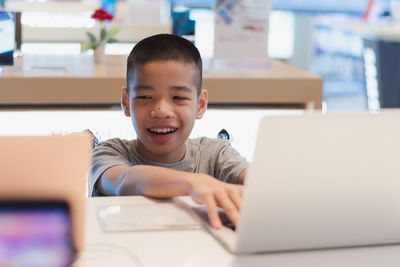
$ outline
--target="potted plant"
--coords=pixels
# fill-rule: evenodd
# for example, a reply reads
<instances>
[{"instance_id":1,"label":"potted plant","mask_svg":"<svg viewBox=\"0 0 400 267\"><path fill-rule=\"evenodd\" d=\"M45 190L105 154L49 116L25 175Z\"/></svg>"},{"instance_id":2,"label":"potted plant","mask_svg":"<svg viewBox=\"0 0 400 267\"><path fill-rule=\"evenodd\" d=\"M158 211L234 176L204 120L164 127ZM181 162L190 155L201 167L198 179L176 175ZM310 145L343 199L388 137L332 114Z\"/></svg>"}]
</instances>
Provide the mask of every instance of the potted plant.
<instances>
[{"instance_id":1,"label":"potted plant","mask_svg":"<svg viewBox=\"0 0 400 267\"><path fill-rule=\"evenodd\" d=\"M120 29L115 27L107 30L105 23L107 20L108 22L112 21L114 17L106 11L102 9L97 9L90 17L94 19L100 24L100 34L98 38L91 32L86 33L89 39L81 44L81 53L92 49L94 52L94 58L96 63L102 63L104 60L104 49L106 43L115 43L119 41L113 37L119 33Z\"/></svg>"}]
</instances>

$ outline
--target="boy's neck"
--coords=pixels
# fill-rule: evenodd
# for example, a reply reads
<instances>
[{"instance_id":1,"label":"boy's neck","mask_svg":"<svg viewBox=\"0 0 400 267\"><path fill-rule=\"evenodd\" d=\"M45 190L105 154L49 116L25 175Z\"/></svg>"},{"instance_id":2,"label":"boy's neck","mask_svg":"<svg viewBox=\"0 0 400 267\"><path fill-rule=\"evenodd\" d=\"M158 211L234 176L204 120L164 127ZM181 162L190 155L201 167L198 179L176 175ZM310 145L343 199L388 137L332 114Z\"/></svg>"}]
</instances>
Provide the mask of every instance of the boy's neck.
<instances>
[{"instance_id":1,"label":"boy's neck","mask_svg":"<svg viewBox=\"0 0 400 267\"><path fill-rule=\"evenodd\" d=\"M132 141L138 154L143 158L149 161L154 162L166 164L171 164L176 163L180 161L185 157L186 153L186 147L185 143L180 151L174 151L173 153L157 154L151 152L151 151L147 150L145 146L139 141L137 139Z\"/></svg>"}]
</instances>

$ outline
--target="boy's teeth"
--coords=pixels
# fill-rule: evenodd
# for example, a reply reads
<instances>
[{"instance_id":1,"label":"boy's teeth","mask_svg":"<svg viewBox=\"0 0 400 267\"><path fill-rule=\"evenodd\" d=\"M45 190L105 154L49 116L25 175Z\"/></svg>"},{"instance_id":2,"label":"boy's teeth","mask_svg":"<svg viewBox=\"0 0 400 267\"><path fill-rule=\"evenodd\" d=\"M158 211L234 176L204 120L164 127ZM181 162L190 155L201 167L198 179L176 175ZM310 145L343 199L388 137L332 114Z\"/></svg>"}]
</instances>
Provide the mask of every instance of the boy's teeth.
<instances>
[{"instance_id":1,"label":"boy's teeth","mask_svg":"<svg viewBox=\"0 0 400 267\"><path fill-rule=\"evenodd\" d=\"M154 128L149 130L153 131L151 132L162 133L166 133L174 131L174 129L168 128Z\"/></svg>"}]
</instances>

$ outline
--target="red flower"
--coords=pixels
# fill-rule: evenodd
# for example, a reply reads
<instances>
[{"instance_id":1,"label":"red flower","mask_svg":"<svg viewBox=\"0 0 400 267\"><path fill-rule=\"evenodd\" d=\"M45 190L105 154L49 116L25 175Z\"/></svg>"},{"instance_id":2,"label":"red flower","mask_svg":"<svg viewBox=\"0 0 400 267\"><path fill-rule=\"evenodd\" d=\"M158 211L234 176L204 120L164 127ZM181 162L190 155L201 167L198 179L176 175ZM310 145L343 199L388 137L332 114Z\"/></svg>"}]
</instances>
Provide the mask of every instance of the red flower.
<instances>
[{"instance_id":1,"label":"red flower","mask_svg":"<svg viewBox=\"0 0 400 267\"><path fill-rule=\"evenodd\" d=\"M98 20L102 22L106 20L111 21L113 18L113 16L106 11L102 9L97 9L92 15L91 17L94 19Z\"/></svg>"}]
</instances>

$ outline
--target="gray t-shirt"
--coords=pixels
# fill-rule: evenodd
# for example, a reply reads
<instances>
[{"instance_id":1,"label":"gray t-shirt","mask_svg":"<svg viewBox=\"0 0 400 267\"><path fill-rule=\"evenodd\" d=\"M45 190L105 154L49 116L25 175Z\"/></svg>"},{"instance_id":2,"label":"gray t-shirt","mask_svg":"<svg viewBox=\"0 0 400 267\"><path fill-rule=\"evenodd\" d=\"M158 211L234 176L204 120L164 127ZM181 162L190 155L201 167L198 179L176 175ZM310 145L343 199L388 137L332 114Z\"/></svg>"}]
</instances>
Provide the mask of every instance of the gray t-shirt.
<instances>
[{"instance_id":1,"label":"gray t-shirt","mask_svg":"<svg viewBox=\"0 0 400 267\"><path fill-rule=\"evenodd\" d=\"M171 164L167 164L149 161L140 156L135 148L133 140L123 140L116 138L105 141L99 144L93 152L92 161L91 188L92 196L102 195L95 186L97 181L104 171L113 166L120 165L130 166L141 165L148 165L159 166L177 170L185 171L193 173L204 173L226 182L231 183L237 183L238 177L243 170L247 168L249 164L235 149L231 147L228 141L217 139L202 137L194 139L188 139L185 144L186 146L186 152L185 156L181 161Z\"/></svg>"}]
</instances>

